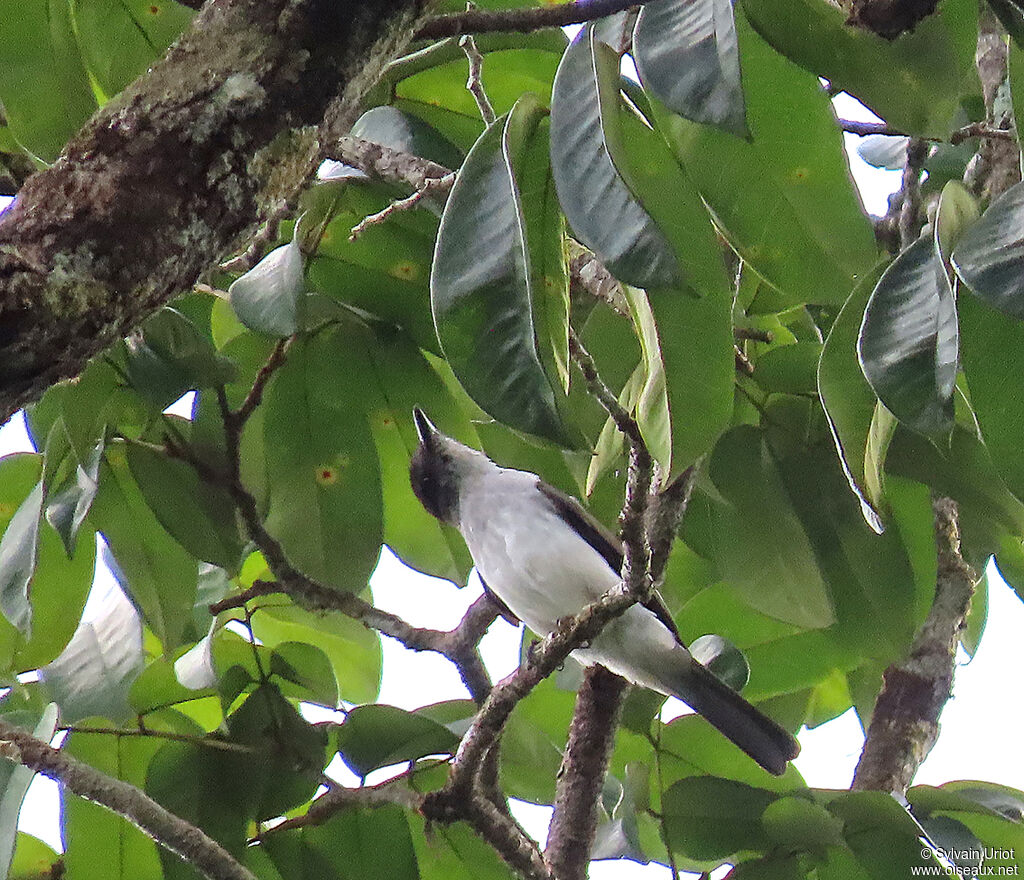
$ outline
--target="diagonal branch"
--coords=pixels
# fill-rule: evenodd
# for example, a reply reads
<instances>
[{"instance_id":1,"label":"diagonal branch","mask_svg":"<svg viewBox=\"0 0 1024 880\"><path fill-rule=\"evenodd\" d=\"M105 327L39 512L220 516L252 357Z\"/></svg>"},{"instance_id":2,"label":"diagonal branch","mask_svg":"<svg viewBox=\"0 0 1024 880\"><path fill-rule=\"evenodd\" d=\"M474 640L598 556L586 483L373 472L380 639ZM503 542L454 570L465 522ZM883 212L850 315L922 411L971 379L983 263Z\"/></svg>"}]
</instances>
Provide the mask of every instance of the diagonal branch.
<instances>
[{"instance_id":1,"label":"diagonal branch","mask_svg":"<svg viewBox=\"0 0 1024 880\"><path fill-rule=\"evenodd\" d=\"M207 836L202 830L171 813L135 786L104 774L27 733L0 718L0 753L7 759L23 765L56 781L72 793L101 805L129 820L159 844L182 858L209 880L256 880L255 876L238 862L218 843Z\"/></svg>"},{"instance_id":2,"label":"diagonal branch","mask_svg":"<svg viewBox=\"0 0 1024 880\"><path fill-rule=\"evenodd\" d=\"M206 4L182 38L146 73L100 109L49 168L25 181L14 204L0 218L0 422L56 381L78 375L86 360L120 337L174 295L187 290L237 242L247 240L265 215L302 186L319 163L320 146L315 130L329 116L332 129L343 130L386 62L405 50L420 19L422 0L356 0L334 5L312 0L222 0Z\"/></svg>"},{"instance_id":3,"label":"diagonal branch","mask_svg":"<svg viewBox=\"0 0 1024 880\"><path fill-rule=\"evenodd\" d=\"M628 9L638 4L633 0L573 0L569 2L546 7L490 10L473 10L434 17L427 20L416 33L416 38L426 40L470 34L493 32L528 32L544 28L562 27L596 20Z\"/></svg>"},{"instance_id":4,"label":"diagonal branch","mask_svg":"<svg viewBox=\"0 0 1024 880\"><path fill-rule=\"evenodd\" d=\"M933 502L938 560L938 571L933 604L912 645L907 659L885 669L883 687L874 709L852 785L854 790L880 790L903 796L938 737L940 715L951 694L957 645L974 590L976 575L961 556L957 506L950 498L938 498Z\"/></svg>"}]
</instances>

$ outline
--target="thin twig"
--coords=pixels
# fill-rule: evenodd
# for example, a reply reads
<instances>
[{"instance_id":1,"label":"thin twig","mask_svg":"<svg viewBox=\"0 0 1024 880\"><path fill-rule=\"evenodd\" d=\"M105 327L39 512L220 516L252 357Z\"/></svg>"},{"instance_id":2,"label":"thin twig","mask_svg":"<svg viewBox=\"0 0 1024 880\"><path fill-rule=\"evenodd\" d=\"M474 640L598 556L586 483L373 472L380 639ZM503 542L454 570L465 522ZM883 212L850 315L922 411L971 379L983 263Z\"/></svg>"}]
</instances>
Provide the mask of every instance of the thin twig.
<instances>
[{"instance_id":1,"label":"thin twig","mask_svg":"<svg viewBox=\"0 0 1024 880\"><path fill-rule=\"evenodd\" d=\"M514 32L525 33L544 28L554 28L596 20L630 8L636 0L573 0L571 2L545 7L498 10L474 10L438 16L427 20L414 35L417 40L429 40L462 35L495 32ZM664 2L664 0L650 0L650 2Z\"/></svg>"},{"instance_id":2,"label":"thin twig","mask_svg":"<svg viewBox=\"0 0 1024 880\"><path fill-rule=\"evenodd\" d=\"M407 197L393 201L380 211L365 217L350 230L349 241L356 241L361 234L368 228L383 223L394 213L412 209L426 196L434 194L447 194L454 184L456 176L455 172L450 172L442 178L428 178L419 189Z\"/></svg>"},{"instance_id":3,"label":"thin twig","mask_svg":"<svg viewBox=\"0 0 1024 880\"><path fill-rule=\"evenodd\" d=\"M897 137L906 136L906 133L893 128L886 123L882 122L865 122L853 120L841 119L837 121L842 131L854 134L859 136L878 135L892 136Z\"/></svg>"},{"instance_id":4,"label":"thin twig","mask_svg":"<svg viewBox=\"0 0 1024 880\"><path fill-rule=\"evenodd\" d=\"M642 446L644 442L637 422L622 406L615 395L600 378L594 360L584 347L574 329L569 327L569 353L583 374L589 390L614 421L618 429L632 445Z\"/></svg>"},{"instance_id":5,"label":"thin twig","mask_svg":"<svg viewBox=\"0 0 1024 880\"><path fill-rule=\"evenodd\" d=\"M913 138L907 143L906 158L901 185L902 199L898 224L901 249L905 249L917 239L921 228L920 214L921 210L921 178L924 162L927 157L929 148L926 142L919 138Z\"/></svg>"},{"instance_id":6,"label":"thin twig","mask_svg":"<svg viewBox=\"0 0 1024 880\"><path fill-rule=\"evenodd\" d=\"M999 140L1015 141L1017 137L1016 131L1012 129L997 128L986 122L977 122L965 126L955 131L950 136L949 141L953 146L971 138L978 137Z\"/></svg>"},{"instance_id":7,"label":"thin twig","mask_svg":"<svg viewBox=\"0 0 1024 880\"><path fill-rule=\"evenodd\" d=\"M130 821L165 848L177 854L209 880L256 880L255 876L202 830L170 812L133 785L106 775L29 734L0 717L0 755L53 779L74 794L99 804Z\"/></svg>"},{"instance_id":8,"label":"thin twig","mask_svg":"<svg viewBox=\"0 0 1024 880\"><path fill-rule=\"evenodd\" d=\"M123 729L94 726L68 725L61 725L56 729L70 733L105 735L121 738L126 737L146 737L170 740L218 750L254 755L260 754L262 750L250 745L215 738L211 736L199 736L162 731L145 728L135 729Z\"/></svg>"},{"instance_id":9,"label":"thin twig","mask_svg":"<svg viewBox=\"0 0 1024 880\"><path fill-rule=\"evenodd\" d=\"M473 37L467 34L460 38L459 45L466 55L469 63L469 70L466 87L473 97L485 125L490 125L496 120L496 114L487 94L482 81L483 56L480 52Z\"/></svg>"}]
</instances>

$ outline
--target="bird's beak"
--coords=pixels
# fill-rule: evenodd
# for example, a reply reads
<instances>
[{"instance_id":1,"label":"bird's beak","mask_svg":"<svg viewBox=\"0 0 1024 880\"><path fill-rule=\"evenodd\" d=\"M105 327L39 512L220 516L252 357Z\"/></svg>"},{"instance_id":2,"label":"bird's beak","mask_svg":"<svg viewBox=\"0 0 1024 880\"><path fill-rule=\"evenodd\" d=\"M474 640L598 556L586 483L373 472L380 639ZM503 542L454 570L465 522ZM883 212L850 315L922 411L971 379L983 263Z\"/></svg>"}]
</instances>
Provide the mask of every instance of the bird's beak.
<instances>
[{"instance_id":1,"label":"bird's beak","mask_svg":"<svg viewBox=\"0 0 1024 880\"><path fill-rule=\"evenodd\" d=\"M414 421L420 441L428 447L433 446L439 432L420 407L416 406L413 409L413 415Z\"/></svg>"}]
</instances>

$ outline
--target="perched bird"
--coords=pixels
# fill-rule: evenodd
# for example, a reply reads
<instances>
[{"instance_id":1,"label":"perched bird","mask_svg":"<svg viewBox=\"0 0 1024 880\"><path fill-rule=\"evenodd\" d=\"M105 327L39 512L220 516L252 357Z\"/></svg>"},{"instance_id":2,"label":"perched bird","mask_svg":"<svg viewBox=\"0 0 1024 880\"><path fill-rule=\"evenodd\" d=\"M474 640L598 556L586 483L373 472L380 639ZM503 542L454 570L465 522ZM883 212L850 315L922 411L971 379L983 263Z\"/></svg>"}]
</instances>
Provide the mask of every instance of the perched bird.
<instances>
[{"instance_id":1,"label":"perched bird","mask_svg":"<svg viewBox=\"0 0 1024 880\"><path fill-rule=\"evenodd\" d=\"M483 454L441 433L418 407L413 411L420 442L410 462L411 487L428 513L460 530L486 589L535 632L546 635L554 631L560 619L574 615L620 582L622 544L574 499L543 482L536 474L500 467ZM788 762L798 754L799 745L789 732L754 707L702 665L687 650L663 601L656 594L648 604L633 606L606 626L591 643L572 652L585 665L599 664L630 681L683 700L769 772L782 775Z\"/></svg>"}]
</instances>

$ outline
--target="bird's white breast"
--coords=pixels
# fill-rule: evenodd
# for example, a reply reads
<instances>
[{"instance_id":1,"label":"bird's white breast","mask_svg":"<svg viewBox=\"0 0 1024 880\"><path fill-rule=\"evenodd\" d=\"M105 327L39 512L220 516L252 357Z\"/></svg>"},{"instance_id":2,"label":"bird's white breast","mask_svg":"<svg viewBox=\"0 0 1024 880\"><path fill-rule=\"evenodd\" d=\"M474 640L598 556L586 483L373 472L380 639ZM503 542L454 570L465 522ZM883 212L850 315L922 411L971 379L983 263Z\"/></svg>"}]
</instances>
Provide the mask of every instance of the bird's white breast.
<instances>
[{"instance_id":1,"label":"bird's white breast","mask_svg":"<svg viewBox=\"0 0 1024 880\"><path fill-rule=\"evenodd\" d=\"M480 575L497 596L534 631L543 634L551 633L559 619L576 613L616 584L620 579L603 558L560 517L538 490L536 475L512 470L497 469L475 478L486 484L462 493L461 530Z\"/></svg>"}]
</instances>

